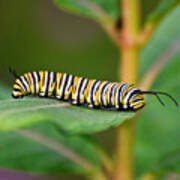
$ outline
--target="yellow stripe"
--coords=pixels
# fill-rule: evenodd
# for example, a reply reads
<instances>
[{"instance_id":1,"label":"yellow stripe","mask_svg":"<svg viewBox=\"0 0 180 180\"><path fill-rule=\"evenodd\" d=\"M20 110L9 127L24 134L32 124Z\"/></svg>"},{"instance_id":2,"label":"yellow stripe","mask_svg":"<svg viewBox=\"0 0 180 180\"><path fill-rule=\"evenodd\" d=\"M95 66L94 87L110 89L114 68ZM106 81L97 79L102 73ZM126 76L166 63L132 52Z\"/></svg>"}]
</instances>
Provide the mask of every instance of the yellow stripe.
<instances>
[{"instance_id":1,"label":"yellow stripe","mask_svg":"<svg viewBox=\"0 0 180 180\"><path fill-rule=\"evenodd\" d=\"M89 80L87 87L84 93L85 97L86 100L89 105L90 103L89 90L92 84L92 82L95 80L90 79L92 80Z\"/></svg>"},{"instance_id":2,"label":"yellow stripe","mask_svg":"<svg viewBox=\"0 0 180 180\"><path fill-rule=\"evenodd\" d=\"M79 81L81 77L75 76L74 78L74 82L72 88L72 100L76 100L76 95L75 97L76 91L76 89Z\"/></svg>"},{"instance_id":3,"label":"yellow stripe","mask_svg":"<svg viewBox=\"0 0 180 180\"><path fill-rule=\"evenodd\" d=\"M131 104L132 103L136 100L139 99L143 99L143 95L139 94L135 97L136 98L130 99L129 103Z\"/></svg>"},{"instance_id":4,"label":"yellow stripe","mask_svg":"<svg viewBox=\"0 0 180 180\"><path fill-rule=\"evenodd\" d=\"M114 106L118 106L118 102L116 100L116 95L115 97L116 93L116 92L118 89L122 84L123 83L119 83L116 87L113 95L113 104ZM123 100L121 95L120 98L120 103L123 103Z\"/></svg>"},{"instance_id":5,"label":"yellow stripe","mask_svg":"<svg viewBox=\"0 0 180 180\"><path fill-rule=\"evenodd\" d=\"M13 91L12 95L13 94L15 96L20 96L25 94L22 92Z\"/></svg>"},{"instance_id":6,"label":"yellow stripe","mask_svg":"<svg viewBox=\"0 0 180 180\"><path fill-rule=\"evenodd\" d=\"M87 88L86 86L84 90L85 91L83 91L81 96L80 99L80 104L83 104L85 101L85 92ZM88 83L89 79L88 81L85 83Z\"/></svg>"},{"instance_id":7,"label":"yellow stripe","mask_svg":"<svg viewBox=\"0 0 180 180\"><path fill-rule=\"evenodd\" d=\"M43 71L39 71L38 73L40 78L38 85L39 87L38 93L39 95L42 91L43 83L44 76L44 72Z\"/></svg>"},{"instance_id":8,"label":"yellow stripe","mask_svg":"<svg viewBox=\"0 0 180 180\"><path fill-rule=\"evenodd\" d=\"M111 87L116 83L112 82L107 86L109 86L106 92L105 97L106 103L106 107L109 103L110 105L110 100L108 94L109 96L109 92L111 88ZM111 98L111 97L110 96L110 98Z\"/></svg>"},{"instance_id":9,"label":"yellow stripe","mask_svg":"<svg viewBox=\"0 0 180 180\"><path fill-rule=\"evenodd\" d=\"M57 73L56 78L57 78L56 81L56 96L60 96L60 82L62 77L62 73Z\"/></svg>"},{"instance_id":10,"label":"yellow stripe","mask_svg":"<svg viewBox=\"0 0 180 180\"><path fill-rule=\"evenodd\" d=\"M19 83L19 79L16 79L15 83L16 81L16 84L19 84L17 85L18 89L20 89L22 91L24 91L22 87ZM18 86L19 86L19 87L18 88Z\"/></svg>"},{"instance_id":11,"label":"yellow stripe","mask_svg":"<svg viewBox=\"0 0 180 180\"><path fill-rule=\"evenodd\" d=\"M70 85L70 86L66 94L65 95L64 99L66 100L70 98L69 97L72 92L72 86L74 85ZM71 82L71 79L68 79L67 84L67 86L70 80ZM69 77L70 77L70 76L69 75ZM73 78L73 77L72 76L72 78Z\"/></svg>"},{"instance_id":12,"label":"yellow stripe","mask_svg":"<svg viewBox=\"0 0 180 180\"><path fill-rule=\"evenodd\" d=\"M22 90L22 89L19 85L15 84L14 83L13 88Z\"/></svg>"},{"instance_id":13,"label":"yellow stripe","mask_svg":"<svg viewBox=\"0 0 180 180\"><path fill-rule=\"evenodd\" d=\"M30 84L29 82L30 93L33 94L33 83L31 81L30 77L30 73L27 74L30 81L29 80Z\"/></svg>"},{"instance_id":14,"label":"yellow stripe","mask_svg":"<svg viewBox=\"0 0 180 180\"><path fill-rule=\"evenodd\" d=\"M36 94L40 93L39 92L40 86L39 88L39 83L38 78L36 79L35 77L36 90ZM39 74L39 72L34 72L32 73L34 77L36 76L33 74ZM37 81L37 82L36 83L36 81Z\"/></svg>"},{"instance_id":15,"label":"yellow stripe","mask_svg":"<svg viewBox=\"0 0 180 180\"><path fill-rule=\"evenodd\" d=\"M29 93L30 91L30 81L29 77L27 73L25 73L24 76L27 80L28 82L28 87L27 88Z\"/></svg>"},{"instance_id":16,"label":"yellow stripe","mask_svg":"<svg viewBox=\"0 0 180 180\"><path fill-rule=\"evenodd\" d=\"M52 96L53 92L55 88L56 82L53 82L51 86L49 91L48 92L48 96ZM49 84L51 81L52 80L53 80L52 74L54 73L52 73L51 72L50 77ZM54 75L55 75L56 74L54 74Z\"/></svg>"},{"instance_id":17,"label":"yellow stripe","mask_svg":"<svg viewBox=\"0 0 180 180\"><path fill-rule=\"evenodd\" d=\"M99 101L100 97L100 91L101 87L108 81L102 81L100 84L98 89L95 94L95 105L98 106L100 105L100 99Z\"/></svg>"},{"instance_id":18,"label":"yellow stripe","mask_svg":"<svg viewBox=\"0 0 180 180\"><path fill-rule=\"evenodd\" d=\"M69 89L64 98L65 100L69 99L69 97L72 92L72 84Z\"/></svg>"},{"instance_id":19,"label":"yellow stripe","mask_svg":"<svg viewBox=\"0 0 180 180\"><path fill-rule=\"evenodd\" d=\"M135 110L139 108L140 107L144 106L145 104L145 102L143 101L141 102L140 102L133 106L133 107Z\"/></svg>"}]
</instances>

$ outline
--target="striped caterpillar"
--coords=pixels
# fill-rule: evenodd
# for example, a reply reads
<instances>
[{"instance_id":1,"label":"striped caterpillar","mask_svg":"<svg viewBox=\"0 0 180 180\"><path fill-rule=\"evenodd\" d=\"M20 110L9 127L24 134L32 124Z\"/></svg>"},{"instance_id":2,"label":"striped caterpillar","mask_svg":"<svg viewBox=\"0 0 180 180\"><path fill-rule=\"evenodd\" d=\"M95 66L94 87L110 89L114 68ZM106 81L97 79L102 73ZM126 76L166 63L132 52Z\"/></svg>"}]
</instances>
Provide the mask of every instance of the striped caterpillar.
<instances>
[{"instance_id":1,"label":"striped caterpillar","mask_svg":"<svg viewBox=\"0 0 180 180\"><path fill-rule=\"evenodd\" d=\"M44 71L32 72L26 73L21 76L18 76L15 71L9 70L16 78L15 82L13 86L12 96L15 98L21 98L27 95L37 95L41 97L52 97L59 100L69 101L73 104L77 105L86 104L90 107L93 108L101 107L106 108L111 107L116 109L120 111L137 111L145 106L144 94L150 94L155 95L163 106L164 104L157 94L162 94L168 96L177 106L178 104L175 99L168 94L164 92L142 91L134 86L135 85L130 85L126 83L112 82L106 81L102 81L75 76L69 74Z\"/></svg>"}]
</instances>

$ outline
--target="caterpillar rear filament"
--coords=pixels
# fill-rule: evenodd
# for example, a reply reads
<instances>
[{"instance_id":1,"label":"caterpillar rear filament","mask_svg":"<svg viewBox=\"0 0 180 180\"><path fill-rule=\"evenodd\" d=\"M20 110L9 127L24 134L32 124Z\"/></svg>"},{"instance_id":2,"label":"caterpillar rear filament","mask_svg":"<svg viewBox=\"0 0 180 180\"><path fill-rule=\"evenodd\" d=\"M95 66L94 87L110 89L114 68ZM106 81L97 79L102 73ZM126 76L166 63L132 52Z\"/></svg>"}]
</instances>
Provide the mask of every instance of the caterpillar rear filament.
<instances>
[{"instance_id":1,"label":"caterpillar rear filament","mask_svg":"<svg viewBox=\"0 0 180 180\"><path fill-rule=\"evenodd\" d=\"M27 95L37 95L41 97L52 97L59 100L66 100L64 101L70 100L73 104L77 105L86 104L91 108L100 107L108 108L109 107L113 107L120 111L124 111L128 110L131 111L135 111L141 109L145 104L144 98L144 94L150 94L155 95L162 105L165 105L157 94L162 94L168 96L177 106L178 104L174 98L168 94L164 92L142 91L134 86L135 85L130 85L126 83L113 82L105 81L101 81L93 79L89 79L68 74L64 73L60 73L44 71L32 72L26 73L22 76L18 76L15 71L9 70L16 78L15 82L13 86L12 96L15 98L21 98Z\"/></svg>"}]
</instances>

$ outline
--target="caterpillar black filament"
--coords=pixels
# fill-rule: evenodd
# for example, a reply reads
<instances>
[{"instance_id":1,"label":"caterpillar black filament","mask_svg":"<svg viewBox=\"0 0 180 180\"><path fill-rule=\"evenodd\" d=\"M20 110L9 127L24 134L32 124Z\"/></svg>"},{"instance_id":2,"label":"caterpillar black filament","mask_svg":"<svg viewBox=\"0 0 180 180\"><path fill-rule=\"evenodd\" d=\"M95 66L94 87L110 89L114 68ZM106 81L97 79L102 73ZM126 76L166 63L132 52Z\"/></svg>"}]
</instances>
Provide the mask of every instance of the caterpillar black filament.
<instances>
[{"instance_id":1,"label":"caterpillar black filament","mask_svg":"<svg viewBox=\"0 0 180 180\"><path fill-rule=\"evenodd\" d=\"M37 95L41 97L51 97L55 98L59 100L70 100L72 103L77 105L86 104L91 108L96 107L103 107L107 108L109 107L113 107L120 111L126 111L124 110L135 111L141 109L145 104L144 98L143 94L152 94L156 96L163 106L164 104L157 94L163 94L167 96L173 100L176 105L178 105L176 101L168 94L163 92L143 91L137 88L133 85L129 85L126 83L110 82L108 81L90 80L86 78L75 76L69 74L44 71L34 72L30 73L26 73L22 76L18 76L14 71L10 70L16 78L13 88L12 96L15 98L21 98L27 95Z\"/></svg>"}]
</instances>

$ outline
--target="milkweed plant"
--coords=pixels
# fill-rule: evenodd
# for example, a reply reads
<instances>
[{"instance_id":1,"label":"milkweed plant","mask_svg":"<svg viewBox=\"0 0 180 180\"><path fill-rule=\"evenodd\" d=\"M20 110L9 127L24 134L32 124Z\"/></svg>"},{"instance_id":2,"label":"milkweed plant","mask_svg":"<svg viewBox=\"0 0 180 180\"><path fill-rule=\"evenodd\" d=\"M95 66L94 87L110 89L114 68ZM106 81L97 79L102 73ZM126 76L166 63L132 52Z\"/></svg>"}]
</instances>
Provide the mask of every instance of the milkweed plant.
<instances>
[{"instance_id":1,"label":"milkweed plant","mask_svg":"<svg viewBox=\"0 0 180 180\"><path fill-rule=\"evenodd\" d=\"M32 97L20 99L16 99L8 98L9 90L1 87L0 92L0 128L1 144L0 163L2 167L40 174L54 174L65 173L73 175L80 175L88 179L97 180L149 180L178 178L180 171L180 142L178 138L180 136L179 107L172 105L165 96L161 96L162 100L157 97L162 104L158 103L154 97L145 97L146 106L137 112L131 111L126 111L90 109L85 107L72 106L70 103L46 98L36 98ZM102 28L119 52L119 61L117 71L119 82L125 82L129 84L133 84L144 92L152 92L152 90L167 92L173 96L177 102L180 102L180 73L179 69L180 65L180 25L179 21L180 13L180 0L160 0L159 5L152 10L142 22L142 9L141 2L135 0L53 0L54 4L61 10L76 14L85 18L93 20ZM112 156L109 154L92 135L92 134L106 130L113 127L115 131L115 145ZM14 92L16 95L16 86Z\"/></svg>"}]
</instances>

